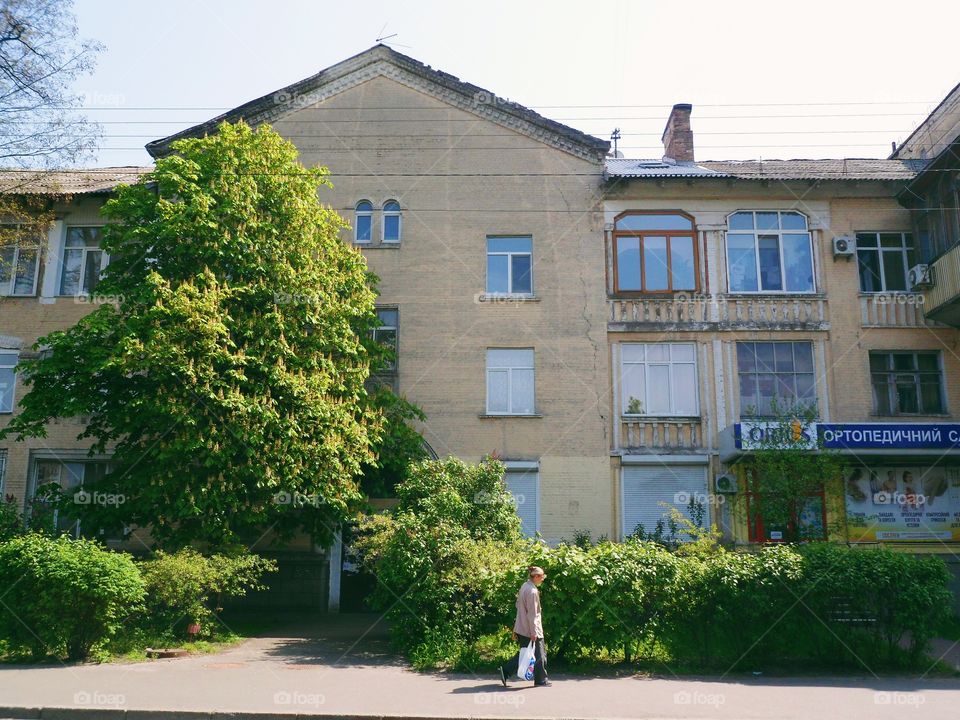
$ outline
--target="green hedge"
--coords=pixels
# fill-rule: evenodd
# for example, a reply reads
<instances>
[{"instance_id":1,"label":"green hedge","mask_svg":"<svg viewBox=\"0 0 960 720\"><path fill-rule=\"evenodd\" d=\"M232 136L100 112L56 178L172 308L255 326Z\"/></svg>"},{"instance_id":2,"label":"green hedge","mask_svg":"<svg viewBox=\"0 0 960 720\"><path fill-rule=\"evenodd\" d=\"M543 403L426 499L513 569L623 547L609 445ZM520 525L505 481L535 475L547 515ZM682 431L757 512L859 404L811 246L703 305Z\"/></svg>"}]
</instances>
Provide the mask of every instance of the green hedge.
<instances>
[{"instance_id":1,"label":"green hedge","mask_svg":"<svg viewBox=\"0 0 960 720\"><path fill-rule=\"evenodd\" d=\"M29 533L0 542L0 652L16 656L28 652L35 659L51 656L79 660L86 659L96 649L108 651L118 647L132 650L154 640L173 641L185 636L188 622L201 623L201 634L209 635L211 617L222 597L237 597L260 587L261 576L276 569L275 563L253 554L225 555L204 555L189 548L170 555L159 551L150 559L138 563L127 553L110 551L94 541Z\"/></svg>"},{"instance_id":2,"label":"green hedge","mask_svg":"<svg viewBox=\"0 0 960 720\"><path fill-rule=\"evenodd\" d=\"M109 551L93 541L49 537L37 534L29 534L0 543L0 585L4 590L0 611L0 636L11 650L28 649L35 658L51 655L64 655L69 659L85 659L94 647L107 641L138 611L144 596L144 584L135 564L129 555Z\"/></svg>"}]
</instances>

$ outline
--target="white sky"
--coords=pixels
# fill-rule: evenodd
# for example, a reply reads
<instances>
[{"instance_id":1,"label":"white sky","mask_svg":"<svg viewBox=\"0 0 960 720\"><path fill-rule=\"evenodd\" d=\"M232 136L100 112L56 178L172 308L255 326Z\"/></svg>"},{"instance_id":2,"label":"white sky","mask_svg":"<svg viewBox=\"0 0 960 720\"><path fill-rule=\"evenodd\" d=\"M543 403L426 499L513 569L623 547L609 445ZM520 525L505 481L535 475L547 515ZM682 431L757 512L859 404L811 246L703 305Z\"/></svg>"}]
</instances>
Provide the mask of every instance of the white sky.
<instances>
[{"instance_id":1,"label":"white sky","mask_svg":"<svg viewBox=\"0 0 960 720\"><path fill-rule=\"evenodd\" d=\"M902 141L960 79L957 32L960 23L960 1L932 0L898 3L833 0L806 0L802 2L690 0L683 2L610 0L533 2L493 0L457 2L238 0L76 0L81 34L106 44L95 74L77 83L93 119L107 121L97 165L149 164L142 145L305 77L372 46L384 26L396 50L603 139L618 125L624 137L620 145L627 157L660 157L660 136L669 107L678 102L692 102L697 159L857 157L886 157L892 140Z\"/></svg>"}]
</instances>

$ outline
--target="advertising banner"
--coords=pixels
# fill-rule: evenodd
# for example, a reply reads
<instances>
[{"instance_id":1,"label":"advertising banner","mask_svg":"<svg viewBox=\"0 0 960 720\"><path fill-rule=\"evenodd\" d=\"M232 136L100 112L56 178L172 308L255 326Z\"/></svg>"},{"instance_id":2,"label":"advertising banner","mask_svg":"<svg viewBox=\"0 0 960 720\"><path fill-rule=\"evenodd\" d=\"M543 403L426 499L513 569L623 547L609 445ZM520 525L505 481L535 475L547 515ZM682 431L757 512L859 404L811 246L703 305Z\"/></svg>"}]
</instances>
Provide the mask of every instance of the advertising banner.
<instances>
[{"instance_id":1,"label":"advertising banner","mask_svg":"<svg viewBox=\"0 0 960 720\"><path fill-rule=\"evenodd\" d=\"M934 542L960 541L960 467L909 467L861 466L846 469L844 482L849 540L853 542L913 541Z\"/></svg>"}]
</instances>

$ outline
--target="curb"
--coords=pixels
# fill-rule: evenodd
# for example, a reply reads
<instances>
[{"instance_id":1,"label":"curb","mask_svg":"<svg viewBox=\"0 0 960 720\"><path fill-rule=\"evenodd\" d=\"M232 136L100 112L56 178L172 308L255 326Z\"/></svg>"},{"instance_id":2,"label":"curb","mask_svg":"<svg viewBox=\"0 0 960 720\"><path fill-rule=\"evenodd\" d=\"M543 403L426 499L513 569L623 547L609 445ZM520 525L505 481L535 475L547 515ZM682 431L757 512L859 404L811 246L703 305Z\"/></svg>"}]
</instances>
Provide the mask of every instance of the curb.
<instances>
[{"instance_id":1,"label":"curb","mask_svg":"<svg viewBox=\"0 0 960 720\"><path fill-rule=\"evenodd\" d=\"M0 707L0 720L459 720L504 720L504 717L488 716L438 716L400 715L297 713L277 713L175 710L171 709L141 710L133 709L78 707ZM577 720L572 717L564 720Z\"/></svg>"}]
</instances>

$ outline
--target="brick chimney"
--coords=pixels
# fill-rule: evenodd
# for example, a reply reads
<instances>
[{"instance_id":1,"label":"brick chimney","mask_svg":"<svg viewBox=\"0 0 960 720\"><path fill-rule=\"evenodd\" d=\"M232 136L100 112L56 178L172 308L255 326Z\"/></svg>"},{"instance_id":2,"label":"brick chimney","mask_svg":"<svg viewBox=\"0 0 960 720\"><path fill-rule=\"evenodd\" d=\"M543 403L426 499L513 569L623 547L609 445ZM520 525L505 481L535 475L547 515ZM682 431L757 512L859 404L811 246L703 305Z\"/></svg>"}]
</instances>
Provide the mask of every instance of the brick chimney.
<instances>
[{"instance_id":1,"label":"brick chimney","mask_svg":"<svg viewBox=\"0 0 960 720\"><path fill-rule=\"evenodd\" d=\"M662 136L662 140L664 148L664 158L682 162L694 162L694 146L693 135L690 124L690 118L692 110L692 104L675 104L672 109Z\"/></svg>"}]
</instances>

